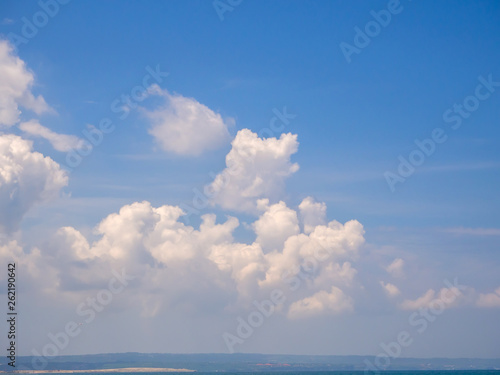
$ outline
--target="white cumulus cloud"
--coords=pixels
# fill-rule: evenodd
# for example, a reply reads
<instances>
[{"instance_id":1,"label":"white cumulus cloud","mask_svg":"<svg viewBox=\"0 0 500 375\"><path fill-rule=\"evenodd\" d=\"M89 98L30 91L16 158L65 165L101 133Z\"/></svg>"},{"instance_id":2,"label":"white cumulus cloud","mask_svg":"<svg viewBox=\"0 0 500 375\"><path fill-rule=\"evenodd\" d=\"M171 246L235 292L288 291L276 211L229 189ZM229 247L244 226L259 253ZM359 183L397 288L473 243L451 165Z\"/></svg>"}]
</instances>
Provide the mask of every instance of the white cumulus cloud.
<instances>
[{"instance_id":1,"label":"white cumulus cloud","mask_svg":"<svg viewBox=\"0 0 500 375\"><path fill-rule=\"evenodd\" d=\"M492 293L480 294L475 304L479 307L500 307L500 287L499 287Z\"/></svg>"},{"instance_id":2,"label":"white cumulus cloud","mask_svg":"<svg viewBox=\"0 0 500 375\"><path fill-rule=\"evenodd\" d=\"M295 302L291 305L287 316L292 319L306 318L320 315L335 314L347 311L353 311L353 306L352 299L344 294L342 290L336 287L332 287L330 292L326 291L320 291L311 296Z\"/></svg>"},{"instance_id":3,"label":"white cumulus cloud","mask_svg":"<svg viewBox=\"0 0 500 375\"><path fill-rule=\"evenodd\" d=\"M259 204L259 208L265 209L264 214L259 217L259 219L254 222L253 226L257 236L256 241L265 251L278 250L283 248L284 243L290 236L298 234L300 230L298 223L297 212L287 207L283 200L276 204L269 206L267 198L258 202Z\"/></svg>"},{"instance_id":4,"label":"white cumulus cloud","mask_svg":"<svg viewBox=\"0 0 500 375\"><path fill-rule=\"evenodd\" d=\"M232 142L232 147L226 158L226 168L216 176L210 187L212 194L212 204L219 204L222 208L231 210L258 213L257 201L262 198L266 198L273 202L277 201L284 188L285 179L299 169L299 165L290 161L291 155L297 152L298 147L297 136L289 133L281 135L279 139L275 138L262 139L248 129L241 129Z\"/></svg>"},{"instance_id":5,"label":"white cumulus cloud","mask_svg":"<svg viewBox=\"0 0 500 375\"><path fill-rule=\"evenodd\" d=\"M457 306L460 301L464 301L465 297L464 293L454 286L449 288L443 288L438 292L432 289L430 289L420 297L414 300L405 300L400 304L400 308L404 310L417 310L421 308L425 308L444 309Z\"/></svg>"},{"instance_id":6,"label":"white cumulus cloud","mask_svg":"<svg viewBox=\"0 0 500 375\"><path fill-rule=\"evenodd\" d=\"M194 99L177 94L171 94L165 90L161 90L156 84L148 88L148 95L160 95L165 101L163 105L153 110L142 108L142 111L151 122L149 133L153 135L163 150L175 154L187 156L197 156L209 150L217 149L229 141L228 123L224 121L220 115Z\"/></svg>"},{"instance_id":7,"label":"white cumulus cloud","mask_svg":"<svg viewBox=\"0 0 500 375\"><path fill-rule=\"evenodd\" d=\"M23 216L31 207L37 203L49 200L59 195L60 190L68 184L68 177L56 162L40 153L32 151L32 142L23 139L15 135L0 135L0 231L10 231L16 229Z\"/></svg>"},{"instance_id":8,"label":"white cumulus cloud","mask_svg":"<svg viewBox=\"0 0 500 375\"><path fill-rule=\"evenodd\" d=\"M380 281L380 285L381 285L388 296L393 297L394 297L400 294L400 290L393 284L389 283L385 283L382 281Z\"/></svg>"},{"instance_id":9,"label":"white cumulus cloud","mask_svg":"<svg viewBox=\"0 0 500 375\"><path fill-rule=\"evenodd\" d=\"M326 220L326 207L325 203L321 202L316 202L312 197L308 197L303 200L299 206L300 214L303 222L304 232L309 233L318 225L324 224Z\"/></svg>"}]
</instances>

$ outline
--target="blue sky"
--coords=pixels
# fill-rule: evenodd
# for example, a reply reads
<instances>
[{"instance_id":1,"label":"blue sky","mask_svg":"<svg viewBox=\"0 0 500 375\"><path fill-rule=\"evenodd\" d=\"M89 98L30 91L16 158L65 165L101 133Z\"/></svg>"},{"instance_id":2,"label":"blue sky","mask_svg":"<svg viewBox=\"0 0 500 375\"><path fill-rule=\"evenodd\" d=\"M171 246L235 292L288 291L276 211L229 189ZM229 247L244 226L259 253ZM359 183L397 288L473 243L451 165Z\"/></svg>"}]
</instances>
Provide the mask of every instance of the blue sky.
<instances>
[{"instance_id":1,"label":"blue sky","mask_svg":"<svg viewBox=\"0 0 500 375\"><path fill-rule=\"evenodd\" d=\"M241 1L220 17L211 1L140 2L136 1L83 2L74 0L63 5L34 36L14 47L13 34L25 37L23 16L30 21L42 8L38 2L3 1L0 7L0 34L11 47L4 61L22 60L34 78L24 91L43 96L45 106L26 105L18 96L0 105L18 105L20 112L16 119L0 127L3 136L11 134L33 142L32 152L39 152L67 171L67 151L59 151L45 138L27 130L25 123L34 119L53 132L85 139L82 131L108 117L115 127L78 166L65 173L68 181L55 187L56 197L46 198L45 191L26 193L41 195L32 202L2 203L3 241L22 247L19 263L27 265L37 248L59 282L59 289L38 289L26 281L26 294L36 296L23 310L45 322L42 328L27 322L19 323L24 339L20 351L26 355L47 343L47 326L54 332L64 322L74 318L76 304L100 288L83 281L92 279L91 272L128 264L110 249L97 251L92 243L112 234L111 215L136 202L148 201L153 206L193 206L192 197L226 168L225 157L236 149L235 143L260 150L250 162L240 160L249 179L263 177L267 188L245 198L231 198L231 191L242 195L248 181L239 176L186 224L198 229L201 214L216 213L218 225L227 221L227 214L240 220L228 242L260 245L263 262L255 267L282 266L290 260L269 257L272 252L283 253L285 243L251 226L261 219L266 231L288 233L287 215L298 215L301 233L307 234L298 207L308 197L327 206L324 222L357 220L364 228L363 239L350 258L340 258L311 277L311 288L289 298L280 312L242 344L235 345L235 351L326 354L379 354L381 341L390 339L407 326L411 310L427 306L426 291L441 292L444 280L457 278L468 288L402 356L500 356L498 339L499 275L500 203L499 199L500 133L498 129L500 86L485 87L484 81L500 82L500 8L496 2L373 1L352 3L333 1ZM138 271L145 278L116 298L61 354L125 351L184 352L227 352L222 333L237 329L237 316L247 316L252 307L245 298L263 299L268 291L263 286L228 287L239 280L235 273L208 299L190 305L197 294L189 288L191 272L198 269L171 264L144 244L158 264ZM91 256L76 252L89 271L78 280L64 282L64 263L55 263L50 254L76 248L74 237L56 240L61 227L70 227L88 242ZM384 173L398 174L399 155L408 160L418 141L431 138L436 127L446 136L411 174L391 190ZM135 102L141 109L129 108L125 120L112 110L112 103L141 84L149 69L167 72L143 101ZM386 14L391 6L397 9L366 46L346 59L340 46L343 42L355 47L355 34L374 22L373 12ZM182 110L198 108L191 133L170 144L169 134L173 122L183 123ZM456 104L471 108L456 131L442 116ZM347 261L356 270L350 279L321 284L323 275L336 273ZM146 280L161 279L160 265L182 269L182 277L148 287ZM290 121L278 131L261 133L286 106ZM186 283L186 289L176 297L158 297L158 306L152 302L159 290L170 296L166 282ZM287 218L276 215L274 227L264 220L280 200L286 204ZM142 295L147 313L127 309L126 301ZM243 136L242 130L277 138L275 144ZM124 329L140 337L132 344L112 334ZM166 344L150 327L168 321L161 333L171 337ZM113 333L96 343L95 333L104 327ZM11 228L5 224L11 214L15 211L20 222ZM100 234L92 230L108 216L110 223ZM269 197L269 208L260 210L256 201ZM57 313L45 305L59 297ZM12 200L8 188L20 189L13 181L2 194ZM312 204L314 217L322 216L318 205ZM254 283L270 275L255 274ZM174 150L185 142L188 152ZM207 117L213 118L213 129L206 126ZM297 135L296 142L280 134ZM386 283L397 287L392 296ZM41 177L33 171L27 181ZM198 340L188 328L201 333ZM340 337L353 337L346 345ZM156 117L158 133L152 135ZM201 133L199 143L189 143ZM283 155L274 146L286 149Z\"/></svg>"}]
</instances>

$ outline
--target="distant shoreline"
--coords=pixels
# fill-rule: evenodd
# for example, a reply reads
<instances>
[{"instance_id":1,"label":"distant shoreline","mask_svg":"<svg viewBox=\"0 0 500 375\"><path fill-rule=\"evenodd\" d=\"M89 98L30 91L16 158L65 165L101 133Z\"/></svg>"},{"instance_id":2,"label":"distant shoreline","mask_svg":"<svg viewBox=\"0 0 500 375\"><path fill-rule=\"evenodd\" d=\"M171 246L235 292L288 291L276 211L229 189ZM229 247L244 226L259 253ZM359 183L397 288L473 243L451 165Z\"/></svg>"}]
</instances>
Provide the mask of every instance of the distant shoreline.
<instances>
[{"instance_id":1,"label":"distant shoreline","mask_svg":"<svg viewBox=\"0 0 500 375\"><path fill-rule=\"evenodd\" d=\"M187 369L161 368L149 368L140 367L136 368L127 368L105 369L100 369L78 370L24 370L4 371L0 371L0 373L7 373L30 374L36 374L59 373L98 373L121 372L125 373L144 372L195 372L196 370Z\"/></svg>"}]
</instances>

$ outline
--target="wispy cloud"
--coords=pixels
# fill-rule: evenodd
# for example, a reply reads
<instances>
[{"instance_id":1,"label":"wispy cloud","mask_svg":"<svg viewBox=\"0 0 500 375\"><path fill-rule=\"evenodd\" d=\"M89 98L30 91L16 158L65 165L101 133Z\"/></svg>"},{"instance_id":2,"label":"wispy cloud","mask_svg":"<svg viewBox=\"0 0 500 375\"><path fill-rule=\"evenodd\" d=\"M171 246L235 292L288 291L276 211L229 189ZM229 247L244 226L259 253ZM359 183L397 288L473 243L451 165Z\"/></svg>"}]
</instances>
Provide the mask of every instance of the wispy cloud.
<instances>
[{"instance_id":1,"label":"wispy cloud","mask_svg":"<svg viewBox=\"0 0 500 375\"><path fill-rule=\"evenodd\" d=\"M43 113L56 113L46 102L44 98L40 95L36 96L32 93L31 89L34 83L34 75L31 71L27 69L25 64L14 52L13 46L9 42L4 40L0 40L0 76L2 79L0 82L0 126L10 127L19 122L21 112L20 107L30 110L39 115Z\"/></svg>"},{"instance_id":2,"label":"wispy cloud","mask_svg":"<svg viewBox=\"0 0 500 375\"><path fill-rule=\"evenodd\" d=\"M399 258L396 258L392 263L386 267L386 271L395 277L402 277L404 276L404 272L403 268L405 263L403 259Z\"/></svg>"},{"instance_id":3,"label":"wispy cloud","mask_svg":"<svg viewBox=\"0 0 500 375\"><path fill-rule=\"evenodd\" d=\"M36 120L30 120L30 121L21 123L19 126L20 129L31 136L43 138L49 141L55 150L63 152L69 151L73 149L79 149L84 147L84 143L82 139L72 135L59 134L43 126Z\"/></svg>"}]
</instances>

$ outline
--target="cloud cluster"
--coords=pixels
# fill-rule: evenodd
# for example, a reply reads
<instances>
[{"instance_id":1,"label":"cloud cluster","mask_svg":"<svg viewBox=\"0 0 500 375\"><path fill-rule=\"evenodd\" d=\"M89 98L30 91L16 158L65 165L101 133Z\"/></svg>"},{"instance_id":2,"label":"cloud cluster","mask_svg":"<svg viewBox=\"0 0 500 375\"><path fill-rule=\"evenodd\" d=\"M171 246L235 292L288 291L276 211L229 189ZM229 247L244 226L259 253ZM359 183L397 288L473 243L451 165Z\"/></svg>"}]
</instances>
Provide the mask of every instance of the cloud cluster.
<instances>
[{"instance_id":1,"label":"cloud cluster","mask_svg":"<svg viewBox=\"0 0 500 375\"><path fill-rule=\"evenodd\" d=\"M198 230L181 222L182 210L174 206L154 207L147 201L126 205L100 222L95 229L96 240L91 243L81 232L71 227L62 227L49 243L39 249L45 267L58 276L50 293L62 295L67 291L74 292L102 287L106 281L107 270L124 268L137 277L136 285L138 294L134 304L144 300L147 307L142 314L160 313L166 309L184 309L190 312L213 310L217 312L246 308L256 299L267 295L274 287L289 291L293 280L306 274L308 280L301 289L291 293L284 311L292 319L327 314L335 314L353 310L353 301L347 294L356 273L349 262L356 259L360 247L364 242L362 225L355 221L341 224L335 221L314 226L308 234L301 231L297 213L282 202L265 206L265 210L253 225L256 239L250 244L234 241L233 232L239 225L238 219L231 217L218 224L214 214L204 215ZM155 301L155 307L152 311L147 302ZM272 223L273 229L266 227L263 223ZM310 262L315 262L312 270Z\"/></svg>"},{"instance_id":2,"label":"cloud cluster","mask_svg":"<svg viewBox=\"0 0 500 375\"><path fill-rule=\"evenodd\" d=\"M5 40L0 40L0 126L4 126L9 127L18 123L21 112L19 106L32 111L39 115L45 112L51 112L53 111L47 104L41 95L35 97L31 91L34 81L34 75L26 67L24 62L14 54L13 49L9 42Z\"/></svg>"},{"instance_id":3,"label":"cloud cluster","mask_svg":"<svg viewBox=\"0 0 500 375\"><path fill-rule=\"evenodd\" d=\"M226 156L226 166L207 187L212 205L228 210L254 214L256 218L246 229L252 231L249 242L240 242L232 235L241 224L236 217L227 216L221 223L214 214L203 215L201 224L196 228L182 222L183 210L177 206L165 205L156 208L146 201L132 203L107 216L95 227L93 235L84 234L76 228L66 226L58 229L47 242L30 249L23 249L20 240L10 238L24 216L35 204L53 199L68 182L68 177L53 160L33 150L32 143L16 135L0 134L0 235L0 259L15 262L27 272L26 284L47 296L81 301L89 291L105 288L113 270L125 270L136 277L127 290L132 296L122 300L122 308L137 309L143 317L150 318L172 310L187 314L217 314L250 309L254 301L266 298L276 288L284 291L286 302L276 310L291 321L352 312L357 305L356 294L365 290L358 277L357 263L364 240L364 227L354 219L343 224L333 220L327 222L326 205L307 196L296 208L290 207L282 200L286 180L300 168L290 160L298 149L297 134L282 134L277 138L261 138L249 129L242 129L236 135ZM158 96L163 103L155 109L140 109L151 122L149 131L165 151L178 155L196 156L217 148L229 141L228 123L220 115L194 99L171 93L154 85L147 90L147 96ZM0 41L0 126L9 127L17 124L26 135L47 139L58 152L81 148L82 141L75 136L59 134L33 120L20 122L21 107L39 114L52 111L43 98L32 94L33 76L6 41ZM491 293L477 295L471 287L464 293L454 287L429 290L414 300L404 297L404 287L391 281L378 283L395 308L410 310L430 308L444 301L447 308L469 303L481 307L500 307L500 288ZM405 279L405 261L397 257L384 270L400 282Z\"/></svg>"},{"instance_id":4,"label":"cloud cluster","mask_svg":"<svg viewBox=\"0 0 500 375\"><path fill-rule=\"evenodd\" d=\"M162 90L155 84L148 89L148 95L154 95L162 97L164 101L163 105L153 110L142 108L142 112L151 122L150 133L165 151L178 155L191 156L197 156L209 150L214 150L227 143L230 138L228 127L228 122L223 120L221 115L195 100L178 94L171 94L166 90Z\"/></svg>"}]
</instances>

